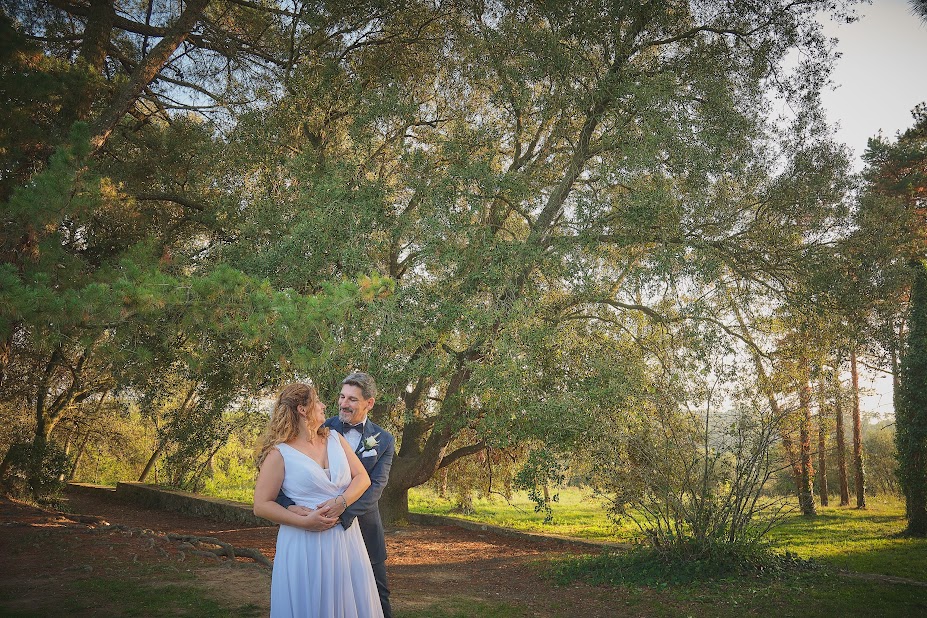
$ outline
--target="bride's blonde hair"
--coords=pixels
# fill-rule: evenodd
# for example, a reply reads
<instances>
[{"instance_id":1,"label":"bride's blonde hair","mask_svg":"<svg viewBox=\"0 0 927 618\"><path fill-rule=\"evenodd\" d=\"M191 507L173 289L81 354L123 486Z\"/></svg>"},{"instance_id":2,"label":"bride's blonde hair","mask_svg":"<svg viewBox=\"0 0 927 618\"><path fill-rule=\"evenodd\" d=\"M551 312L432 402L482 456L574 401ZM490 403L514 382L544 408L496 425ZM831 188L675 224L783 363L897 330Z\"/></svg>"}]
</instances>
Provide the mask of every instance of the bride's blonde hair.
<instances>
[{"instance_id":1,"label":"bride's blonde hair","mask_svg":"<svg viewBox=\"0 0 927 618\"><path fill-rule=\"evenodd\" d=\"M298 410L299 405L306 406L311 409L318 401L317 393L312 386L302 383L294 383L286 386L280 391L266 429L260 440L257 452L257 465L259 469L269 451L278 444L288 442L298 436L301 420ZM331 430L323 425L318 428L317 434L326 438Z\"/></svg>"}]
</instances>

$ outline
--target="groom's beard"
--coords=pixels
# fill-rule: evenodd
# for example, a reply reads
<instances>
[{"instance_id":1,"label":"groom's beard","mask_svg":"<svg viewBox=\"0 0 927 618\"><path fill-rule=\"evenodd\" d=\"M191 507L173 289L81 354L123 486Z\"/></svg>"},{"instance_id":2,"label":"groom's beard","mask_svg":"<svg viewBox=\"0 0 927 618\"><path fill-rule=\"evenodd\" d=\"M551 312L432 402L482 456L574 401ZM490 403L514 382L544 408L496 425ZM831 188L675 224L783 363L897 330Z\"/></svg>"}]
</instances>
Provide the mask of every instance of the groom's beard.
<instances>
[{"instance_id":1,"label":"groom's beard","mask_svg":"<svg viewBox=\"0 0 927 618\"><path fill-rule=\"evenodd\" d=\"M356 421L354 419L357 413L349 408L343 407L339 409L339 417L341 421L352 424L356 424Z\"/></svg>"}]
</instances>

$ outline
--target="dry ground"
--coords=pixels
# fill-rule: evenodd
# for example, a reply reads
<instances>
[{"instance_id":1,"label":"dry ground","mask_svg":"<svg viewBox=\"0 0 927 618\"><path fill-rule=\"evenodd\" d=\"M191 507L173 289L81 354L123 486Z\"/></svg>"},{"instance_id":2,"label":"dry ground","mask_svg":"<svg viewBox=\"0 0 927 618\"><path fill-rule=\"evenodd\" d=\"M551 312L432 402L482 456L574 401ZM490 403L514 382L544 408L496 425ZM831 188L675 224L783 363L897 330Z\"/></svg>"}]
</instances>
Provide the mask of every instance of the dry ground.
<instances>
[{"instance_id":1,"label":"dry ground","mask_svg":"<svg viewBox=\"0 0 927 618\"><path fill-rule=\"evenodd\" d=\"M268 614L270 570L247 559L230 560L208 557L193 546L168 538L169 533L211 537L239 548L255 548L268 557L273 557L276 528L246 528L160 511L139 508L87 495L69 494L62 513L0 499L0 592L9 609L28 609L52 615L74 588L68 584L77 580L139 573L142 578L147 569L168 569L189 578L191 583L233 607L253 606L255 615ZM467 531L455 527L406 526L387 531L388 571L397 616L449 599L502 600L522 609L525 616L552 617L575 615L595 616L633 615L623 595L613 590L582 585L556 587L539 573L545 557L588 551L560 542L513 539L486 532ZM86 615L102 616L119 614L100 607Z\"/></svg>"}]
</instances>

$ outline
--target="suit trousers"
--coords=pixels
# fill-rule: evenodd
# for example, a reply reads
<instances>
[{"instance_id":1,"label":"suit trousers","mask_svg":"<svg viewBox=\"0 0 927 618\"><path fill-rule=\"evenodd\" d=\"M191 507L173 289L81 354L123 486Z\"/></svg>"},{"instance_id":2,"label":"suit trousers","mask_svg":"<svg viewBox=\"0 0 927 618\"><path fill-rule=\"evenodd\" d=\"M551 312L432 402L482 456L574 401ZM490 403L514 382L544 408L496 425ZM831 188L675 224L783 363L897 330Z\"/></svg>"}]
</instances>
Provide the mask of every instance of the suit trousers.
<instances>
[{"instance_id":1,"label":"suit trousers","mask_svg":"<svg viewBox=\"0 0 927 618\"><path fill-rule=\"evenodd\" d=\"M375 580L383 612L384 618L392 618L391 608L389 600L389 590L387 584L385 561L384 562L372 563L372 567Z\"/></svg>"}]
</instances>

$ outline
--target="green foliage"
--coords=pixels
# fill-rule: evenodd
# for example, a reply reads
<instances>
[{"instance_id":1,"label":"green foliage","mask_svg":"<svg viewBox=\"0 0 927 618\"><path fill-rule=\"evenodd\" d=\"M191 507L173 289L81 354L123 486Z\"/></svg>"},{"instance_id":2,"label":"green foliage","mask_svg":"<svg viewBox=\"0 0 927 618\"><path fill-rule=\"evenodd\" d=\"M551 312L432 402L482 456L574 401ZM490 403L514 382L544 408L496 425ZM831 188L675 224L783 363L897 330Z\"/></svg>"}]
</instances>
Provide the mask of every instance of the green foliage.
<instances>
[{"instance_id":1,"label":"green foliage","mask_svg":"<svg viewBox=\"0 0 927 618\"><path fill-rule=\"evenodd\" d=\"M7 467L6 491L13 496L37 500L44 500L52 497L63 489L64 485L63 479L69 474L72 459L56 444L15 443L10 447L4 459Z\"/></svg>"},{"instance_id":2,"label":"green foliage","mask_svg":"<svg viewBox=\"0 0 927 618\"><path fill-rule=\"evenodd\" d=\"M802 559L791 553L779 554L766 547L753 544L740 545L725 543L706 546L693 543L677 544L667 549L639 547L620 553L604 553L598 556L563 559L555 561L550 568L551 575L560 585L579 580L595 585L640 585L654 587L669 585L686 585L707 580L728 579L767 575L782 576L819 568L815 562Z\"/></svg>"},{"instance_id":3,"label":"green foliage","mask_svg":"<svg viewBox=\"0 0 927 618\"><path fill-rule=\"evenodd\" d=\"M901 494L897 476L898 464L898 455L895 442L896 421L892 418L875 424L868 424L864 426L863 435L863 446L865 461L867 491L873 495L882 495L897 496ZM829 485L834 488L839 485Z\"/></svg>"},{"instance_id":4,"label":"green foliage","mask_svg":"<svg viewBox=\"0 0 927 618\"><path fill-rule=\"evenodd\" d=\"M875 244L876 250L867 254L873 264L873 290L876 296L895 300L882 313L891 337L883 344L900 362L896 397L896 421L895 440L897 449L899 485L906 498L910 534L927 535L927 405L923 385L927 377L927 276L923 262L927 253L927 229L923 221L923 201L927 183L927 108L923 104L914 109L915 124L893 143L880 139L870 141L866 156L866 186L860 204L862 224L870 226L889 219L895 220L891 245ZM900 323L907 322L905 340L900 341ZM861 230L872 233L872 229L861 226Z\"/></svg>"},{"instance_id":5,"label":"green foliage","mask_svg":"<svg viewBox=\"0 0 927 618\"><path fill-rule=\"evenodd\" d=\"M896 396L896 438L899 484L906 499L908 520L908 533L927 537L927 393L924 386L927 381L927 264L912 265L915 271L910 303L911 307L905 356L902 361L899 383L899 392Z\"/></svg>"},{"instance_id":6,"label":"green foliage","mask_svg":"<svg viewBox=\"0 0 927 618\"><path fill-rule=\"evenodd\" d=\"M253 426L249 427L236 426L235 432L231 436L215 454L205 477L202 493L216 497L249 503L253 501L254 486L256 475L256 468L254 464L255 445L261 429Z\"/></svg>"},{"instance_id":7,"label":"green foliage","mask_svg":"<svg viewBox=\"0 0 927 618\"><path fill-rule=\"evenodd\" d=\"M559 498L556 492L550 497L544 492L549 485L558 486L564 481L564 466L561 460L552 452L537 449L531 451L527 460L517 473L515 477L515 483L517 487L527 490L529 499L533 501L535 512L544 514L544 523L551 523L553 519L553 511L551 502L557 502Z\"/></svg>"},{"instance_id":8,"label":"green foliage","mask_svg":"<svg viewBox=\"0 0 927 618\"><path fill-rule=\"evenodd\" d=\"M473 513L473 501L475 497L487 498L497 496L510 501L513 495L513 478L520 463L520 458L524 449L517 446L498 448L487 446L471 456L464 457L441 469L427 485L443 498L453 497L455 503L454 512L468 515ZM471 444L477 441L473 432L463 430L449 447Z\"/></svg>"},{"instance_id":9,"label":"green foliage","mask_svg":"<svg viewBox=\"0 0 927 618\"><path fill-rule=\"evenodd\" d=\"M232 175L247 208L237 213L238 242L221 247L221 259L250 275L297 289L314 289L323 281L378 270L397 281L392 298L362 308L332 334L328 362L314 375L325 392L349 368L364 367L376 375L384 393L374 417L399 433L405 459L399 457L383 502L403 502L406 490L431 478L443 456L481 440L499 448L530 442L568 452L583 439L577 418L590 401L614 414L622 413L636 383L649 383L649 328L714 318L721 309L719 276L782 288L843 212L845 155L823 139L813 102L830 60L808 6L782 3L737 9L722 2L703 7L591 2L565 11L547 2L436 11L419 5L384 19L383 32L404 28L398 17L419 25L402 46L357 46L338 55L339 38L319 50L316 64L301 65L270 104L245 114L228 141ZM780 83L801 117L786 136L764 120L769 105L764 87ZM796 47L806 51L807 62L787 80L773 79Z\"/></svg>"},{"instance_id":10,"label":"green foliage","mask_svg":"<svg viewBox=\"0 0 927 618\"><path fill-rule=\"evenodd\" d=\"M740 377L739 390L724 388L722 384L738 384L737 380L725 374L726 366L677 353L673 361L680 364L680 373L672 372L652 384L652 392L638 401L624 428L609 439L602 437L591 440L587 455L595 472L589 481L609 502L609 514L616 519L629 518L645 533L654 550L687 554L693 548L707 548L723 556L725 544L741 554L749 545L762 546L762 539L783 509L783 500L765 497L763 490L774 469L771 448L778 436L777 416L757 399L750 400L751 381Z\"/></svg>"},{"instance_id":11,"label":"green foliage","mask_svg":"<svg viewBox=\"0 0 927 618\"><path fill-rule=\"evenodd\" d=\"M650 391L670 348L687 346L704 358L718 336L693 326L730 317L723 279L754 290L764 306L775 306L843 215L846 156L827 139L816 100L832 58L813 12L832 3L618 3L595 0L564 7L546 1L469 5L402 2L348 4L327 2L293 16L230 3L216 22L230 31L228 56L203 48L193 36L95 156L60 173L52 161L46 177L29 172L17 185L47 192L64 209L23 202L7 243L21 257L0 275L14 309L0 316L11 351L2 398L20 409L50 393L74 393L38 412L36 431L56 440L55 427L75 404L109 390L140 401L159 431L176 482L184 484L227 432L220 410L286 379L311 377L330 400L344 372L360 367L376 375L383 394L373 417L397 433L401 447L382 503L402 504L409 488L427 482L454 448L534 449L520 481L537 492L557 480L572 453L588 442L588 416L610 423L607 441L632 440L653 410L676 414ZM94 65L72 41L82 40L84 22L59 3L14 25L17 45L80 72L80 98L66 118L82 119L107 106L126 65L118 58ZM116 27L99 48L144 58L137 39ZM772 120L769 87L797 112L787 129ZM43 150L65 152L53 126L40 124ZM29 259L15 243L41 221ZM178 114L174 88L207 106L188 105ZM47 28L62 29L60 40L35 47ZM126 19L145 20L141 7L125 6ZM60 81L49 66L34 77Z\"/></svg>"},{"instance_id":12,"label":"green foliage","mask_svg":"<svg viewBox=\"0 0 927 618\"><path fill-rule=\"evenodd\" d=\"M193 388L196 398L184 412L161 420L175 482L196 484L201 461L229 431L221 413L233 400L254 396L285 379L311 374L326 346L329 324L342 320L358 303L370 302L390 292L392 283L375 271L328 278L300 291L245 273L215 258L217 245L231 242L242 203L230 188L226 165L232 165L222 134L191 107L173 112L178 88L223 102L214 119L231 120L229 104L261 83L260 70L245 81L235 64L265 47L278 34L268 13L247 9L223 12L222 27L241 28L233 38L249 51L227 49L227 71L213 71L218 52L208 51L207 73L186 64L204 56L196 44L170 60L165 72L184 76L184 85L173 79L165 99L156 79L146 87L144 101L120 102L112 97L117 87L127 85L124 57L145 57L141 39L123 36L119 27L94 30L93 17L70 20L65 6L14 7L2 15L4 75L2 127L4 170L0 199L4 204L0 245L0 399L15 425L32 426L34 440L67 445L84 402L99 400L106 392L128 404L175 398ZM100 144L100 118L112 111L132 117ZM78 432L85 436L108 436L102 417L84 416L101 424ZM126 56L112 62L88 56L96 47L104 56L117 48ZM125 6L125 19L146 18ZM120 464L102 475L114 476Z\"/></svg>"}]
</instances>

